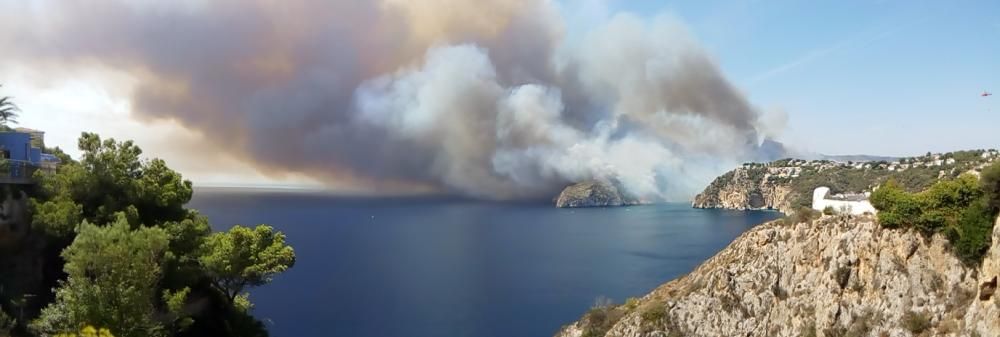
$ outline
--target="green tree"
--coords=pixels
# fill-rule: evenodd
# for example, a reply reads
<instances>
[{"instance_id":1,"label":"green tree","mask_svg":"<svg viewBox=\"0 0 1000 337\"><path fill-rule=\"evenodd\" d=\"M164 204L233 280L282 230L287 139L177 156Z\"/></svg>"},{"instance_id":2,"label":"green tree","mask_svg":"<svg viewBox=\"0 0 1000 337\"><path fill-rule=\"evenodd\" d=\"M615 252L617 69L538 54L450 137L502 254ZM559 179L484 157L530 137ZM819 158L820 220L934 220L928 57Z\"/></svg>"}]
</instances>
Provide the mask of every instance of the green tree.
<instances>
[{"instance_id":1,"label":"green tree","mask_svg":"<svg viewBox=\"0 0 1000 337\"><path fill-rule=\"evenodd\" d=\"M54 175L36 174L41 189L36 201L39 206L45 202L55 200L71 201L79 205L82 218L96 224L115 222L115 213L128 212L133 226L141 224L156 226L168 221L180 221L187 217L187 212L183 207L191 198L193 191L191 182L183 179L180 174L172 170L160 159L144 161L139 158L143 151L130 141L120 142L110 139L103 140L95 134L84 132L77 143L82 153L80 162L65 162ZM39 212L61 210L65 208L53 205L46 208L39 207Z\"/></svg>"},{"instance_id":2,"label":"green tree","mask_svg":"<svg viewBox=\"0 0 1000 337\"><path fill-rule=\"evenodd\" d=\"M30 200L30 206L32 210L32 227L45 233L55 237L69 237L73 234L76 227L82 220L82 206L65 197L60 197L52 200L41 202L36 199Z\"/></svg>"},{"instance_id":3,"label":"green tree","mask_svg":"<svg viewBox=\"0 0 1000 337\"><path fill-rule=\"evenodd\" d=\"M140 178L134 182L135 195L134 204L138 209L143 223L151 225L166 220L179 220L184 218L188 213L183 207L191 198L193 194L193 186L191 182L185 179L177 172L169 168L162 159L154 159L142 164Z\"/></svg>"},{"instance_id":4,"label":"green tree","mask_svg":"<svg viewBox=\"0 0 1000 337\"><path fill-rule=\"evenodd\" d=\"M178 291L164 291L162 298L167 310L167 318L171 331L170 335L174 335L190 326L194 321L184 309L186 303L191 289L186 287Z\"/></svg>"},{"instance_id":5,"label":"green tree","mask_svg":"<svg viewBox=\"0 0 1000 337\"><path fill-rule=\"evenodd\" d=\"M211 232L210 226L207 218L191 211L188 218L180 221L172 221L164 223L161 227L165 230L169 238L169 246L164 265L164 284L175 289L186 287L193 287L206 277L205 273L198 260L202 245Z\"/></svg>"},{"instance_id":6,"label":"green tree","mask_svg":"<svg viewBox=\"0 0 1000 337\"><path fill-rule=\"evenodd\" d=\"M910 194L906 192L893 180L889 180L884 184L873 192L870 198L872 205L879 211L877 215L879 222L883 227L892 228L896 228L913 225L921 213L921 208L916 199Z\"/></svg>"},{"instance_id":7,"label":"green tree","mask_svg":"<svg viewBox=\"0 0 1000 337\"><path fill-rule=\"evenodd\" d=\"M978 178L972 175L965 174L955 179L939 181L926 190L914 196L920 205L921 213L916 222L916 227L927 233L932 233L940 230L957 226L958 222L964 211L984 195L979 187Z\"/></svg>"},{"instance_id":8,"label":"green tree","mask_svg":"<svg viewBox=\"0 0 1000 337\"><path fill-rule=\"evenodd\" d=\"M168 246L168 236L162 229L145 227L133 230L123 215L119 215L117 220L109 226L101 227L85 222L81 224L79 233L73 242L62 254L66 262L64 269L68 276L56 292L56 302L43 309L41 315L31 326L37 333L48 335L68 331L90 324L109 328L116 336L124 337L163 336L164 328L154 317L156 311L157 287L161 274L161 263Z\"/></svg>"},{"instance_id":9,"label":"green tree","mask_svg":"<svg viewBox=\"0 0 1000 337\"><path fill-rule=\"evenodd\" d=\"M293 249L285 243L285 236L280 232L275 232L270 226L260 225L253 229L237 225L226 232L212 234L205 242L205 254L199 260L212 280L213 286L225 296L232 305L247 286L259 286L270 282L273 276L286 270L295 264L295 254Z\"/></svg>"},{"instance_id":10,"label":"green tree","mask_svg":"<svg viewBox=\"0 0 1000 337\"><path fill-rule=\"evenodd\" d=\"M266 226L250 229L239 227L227 232L213 235L207 218L184 206L192 197L192 184L159 159L142 160L142 150L129 141L103 140L95 134L83 133L78 142L82 155L79 162L63 155L63 163L54 174L36 173L38 183L30 201L33 228L46 233L58 249L76 237L63 254L68 278L60 283L55 299L32 324L33 330L45 334L72 331L85 324L109 327L119 337L173 335L188 328L192 335L219 333L212 327L224 327L227 336L267 336L265 326L248 313L252 305L244 292L245 288L268 283L271 278L294 264L294 251L286 245L284 235ZM195 301L214 309L197 315L198 322L184 310L185 305Z\"/></svg>"}]
</instances>

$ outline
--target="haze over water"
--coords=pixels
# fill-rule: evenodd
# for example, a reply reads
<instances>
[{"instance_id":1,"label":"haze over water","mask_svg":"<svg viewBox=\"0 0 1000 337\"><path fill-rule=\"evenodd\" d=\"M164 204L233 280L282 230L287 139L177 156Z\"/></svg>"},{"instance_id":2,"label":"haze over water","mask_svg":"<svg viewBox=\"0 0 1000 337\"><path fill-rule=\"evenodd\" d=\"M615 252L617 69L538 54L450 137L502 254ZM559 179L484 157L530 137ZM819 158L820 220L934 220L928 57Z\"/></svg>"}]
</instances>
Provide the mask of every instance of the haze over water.
<instances>
[{"instance_id":1,"label":"haze over water","mask_svg":"<svg viewBox=\"0 0 1000 337\"><path fill-rule=\"evenodd\" d=\"M198 189L191 205L205 214L221 231L234 224L268 223L286 233L298 256L297 264L272 284L252 291L256 315L266 322L274 337L330 336L377 337L524 336L551 336L561 326L577 319L602 295L619 303L628 297L641 296L664 282L687 273L752 226L779 217L778 213L690 209L688 204L668 204L622 208L584 209L557 209L546 203L503 203L448 199L401 198L397 199L344 198L318 194Z\"/></svg>"}]
</instances>

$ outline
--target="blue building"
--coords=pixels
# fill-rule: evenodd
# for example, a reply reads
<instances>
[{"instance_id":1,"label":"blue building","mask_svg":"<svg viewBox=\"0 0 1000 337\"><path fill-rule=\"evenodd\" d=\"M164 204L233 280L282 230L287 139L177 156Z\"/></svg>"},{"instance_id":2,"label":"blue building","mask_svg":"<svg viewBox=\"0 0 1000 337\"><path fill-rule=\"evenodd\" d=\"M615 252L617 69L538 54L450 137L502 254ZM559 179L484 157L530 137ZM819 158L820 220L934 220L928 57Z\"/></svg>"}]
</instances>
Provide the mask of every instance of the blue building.
<instances>
[{"instance_id":1,"label":"blue building","mask_svg":"<svg viewBox=\"0 0 1000 337\"><path fill-rule=\"evenodd\" d=\"M23 132L0 132L0 158L5 159L30 163L38 167L41 163L41 149L32 146L32 134Z\"/></svg>"},{"instance_id":2,"label":"blue building","mask_svg":"<svg viewBox=\"0 0 1000 337\"><path fill-rule=\"evenodd\" d=\"M41 168L48 170L52 169L59 164L51 162L51 156L43 156L42 149L34 144L40 144L37 134L26 132L11 131L9 132L0 132L0 168L0 183L28 184L32 183L31 178L35 171Z\"/></svg>"}]
</instances>

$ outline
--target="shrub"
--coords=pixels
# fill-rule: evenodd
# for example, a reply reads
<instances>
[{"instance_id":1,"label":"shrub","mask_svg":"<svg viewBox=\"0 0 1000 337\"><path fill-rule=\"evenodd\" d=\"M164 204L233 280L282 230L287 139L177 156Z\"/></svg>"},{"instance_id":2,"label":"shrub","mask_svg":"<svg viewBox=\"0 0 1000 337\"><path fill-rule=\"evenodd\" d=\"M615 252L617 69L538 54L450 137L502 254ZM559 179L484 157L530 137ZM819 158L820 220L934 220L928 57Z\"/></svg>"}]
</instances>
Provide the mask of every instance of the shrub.
<instances>
[{"instance_id":1,"label":"shrub","mask_svg":"<svg viewBox=\"0 0 1000 337\"><path fill-rule=\"evenodd\" d=\"M663 307L659 306L651 306L644 311L641 315L642 320L644 324L654 324L660 321L666 317L666 313Z\"/></svg>"},{"instance_id":2,"label":"shrub","mask_svg":"<svg viewBox=\"0 0 1000 337\"><path fill-rule=\"evenodd\" d=\"M802 337L816 337L817 335L817 329L815 325L815 322L811 322L805 325L804 325L800 328L799 335Z\"/></svg>"},{"instance_id":3,"label":"shrub","mask_svg":"<svg viewBox=\"0 0 1000 337\"><path fill-rule=\"evenodd\" d=\"M826 215L833 215L837 212L835 210L832 206L828 206L823 209L823 214Z\"/></svg>"},{"instance_id":4,"label":"shrub","mask_svg":"<svg viewBox=\"0 0 1000 337\"><path fill-rule=\"evenodd\" d=\"M916 195L921 206L922 213L916 223L917 227L927 233L932 233L945 228L954 227L961 217L963 212L984 196L976 177L971 175L963 175L956 179L940 181L927 190Z\"/></svg>"},{"instance_id":5,"label":"shrub","mask_svg":"<svg viewBox=\"0 0 1000 337\"><path fill-rule=\"evenodd\" d=\"M890 180L873 192L870 198L870 202L878 211L878 219L881 226L888 228L896 228L914 225L914 220L920 217L921 211L921 207L914 196L904 191L894 180Z\"/></svg>"},{"instance_id":6,"label":"shrub","mask_svg":"<svg viewBox=\"0 0 1000 337\"><path fill-rule=\"evenodd\" d=\"M878 211L878 219L881 226L888 228L916 228L926 234L943 233L951 241L954 253L966 263L972 265L981 260L991 243L991 234L998 208L991 206L991 188L1000 188L995 185L1000 179L1000 168L998 170L995 182L978 181L974 175L965 174L955 179L941 180L923 192L917 193L906 192L893 181L889 181L873 193L870 200Z\"/></svg>"},{"instance_id":7,"label":"shrub","mask_svg":"<svg viewBox=\"0 0 1000 337\"><path fill-rule=\"evenodd\" d=\"M788 298L788 292L777 283L779 282L775 282L772 286L772 292L775 297L779 300L784 300Z\"/></svg>"},{"instance_id":8,"label":"shrub","mask_svg":"<svg viewBox=\"0 0 1000 337\"><path fill-rule=\"evenodd\" d=\"M832 326L832 327L825 329L824 330L824 335L828 337L844 337L847 335L848 331L849 330L845 327L841 326Z\"/></svg>"},{"instance_id":9,"label":"shrub","mask_svg":"<svg viewBox=\"0 0 1000 337\"><path fill-rule=\"evenodd\" d=\"M962 211L956 229L951 236L958 236L954 238L951 238L956 255L967 264L974 264L981 260L988 250L991 244L991 236L994 223L995 212L987 205L988 201L983 199Z\"/></svg>"},{"instance_id":10,"label":"shrub","mask_svg":"<svg viewBox=\"0 0 1000 337\"><path fill-rule=\"evenodd\" d=\"M627 298L624 304L624 309L629 310L635 309L639 305L639 301L637 298L633 297L628 297L630 298Z\"/></svg>"},{"instance_id":11,"label":"shrub","mask_svg":"<svg viewBox=\"0 0 1000 337\"><path fill-rule=\"evenodd\" d=\"M819 218L821 214L820 212L807 207L799 207L789 214L780 220L782 224L787 225L792 225L813 220Z\"/></svg>"},{"instance_id":12,"label":"shrub","mask_svg":"<svg viewBox=\"0 0 1000 337\"><path fill-rule=\"evenodd\" d=\"M75 332L56 334L55 337L114 337L110 330L104 328L98 329L91 326L87 326L82 328L79 333L75 333Z\"/></svg>"},{"instance_id":13,"label":"shrub","mask_svg":"<svg viewBox=\"0 0 1000 337\"><path fill-rule=\"evenodd\" d=\"M1000 208L1000 162L987 167L982 171L980 181L980 186L987 198L989 207L995 211Z\"/></svg>"},{"instance_id":14,"label":"shrub","mask_svg":"<svg viewBox=\"0 0 1000 337\"><path fill-rule=\"evenodd\" d=\"M919 334L929 329L931 326L930 318L926 314L922 313L918 313L911 311L907 311L901 318L901 326L907 330L914 334Z\"/></svg>"},{"instance_id":15,"label":"shrub","mask_svg":"<svg viewBox=\"0 0 1000 337\"><path fill-rule=\"evenodd\" d=\"M836 281L842 290L846 287L850 279L851 274L852 270L850 267L844 266L839 266L835 272L834 277Z\"/></svg>"},{"instance_id":16,"label":"shrub","mask_svg":"<svg viewBox=\"0 0 1000 337\"><path fill-rule=\"evenodd\" d=\"M604 336L607 331L624 315L624 311L616 307L612 304L611 300L605 297L600 297L595 300L595 303L589 311L585 314L583 319L584 325L584 332L583 336L588 337L593 337Z\"/></svg>"}]
</instances>

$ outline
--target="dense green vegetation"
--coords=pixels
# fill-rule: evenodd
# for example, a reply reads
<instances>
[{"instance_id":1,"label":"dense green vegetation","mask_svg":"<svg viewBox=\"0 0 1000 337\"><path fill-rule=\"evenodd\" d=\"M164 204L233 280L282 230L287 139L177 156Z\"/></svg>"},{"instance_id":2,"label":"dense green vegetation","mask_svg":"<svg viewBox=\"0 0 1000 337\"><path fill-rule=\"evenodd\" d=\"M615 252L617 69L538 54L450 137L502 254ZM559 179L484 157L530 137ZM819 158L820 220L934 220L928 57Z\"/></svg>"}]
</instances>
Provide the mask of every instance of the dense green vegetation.
<instances>
[{"instance_id":1,"label":"dense green vegetation","mask_svg":"<svg viewBox=\"0 0 1000 337\"><path fill-rule=\"evenodd\" d=\"M69 276L56 293L56 302L45 308L40 316L32 325L35 330L47 334L54 334L75 329L86 324L94 324L107 327L120 337L162 335L163 325L154 318L157 283L161 275L163 257L167 249L168 235L159 227L141 227L133 230L123 215L116 222L102 228L85 222L80 226L79 233L73 242L62 254L66 261L64 268Z\"/></svg>"},{"instance_id":2,"label":"dense green vegetation","mask_svg":"<svg viewBox=\"0 0 1000 337\"><path fill-rule=\"evenodd\" d=\"M141 160L142 151L130 141L103 140L95 134L84 133L78 141L82 156L78 162L63 156L63 163L54 174L36 172L37 185L28 190L32 238L43 247L38 257L63 272L46 274L46 283L55 285L54 294L29 294L42 302L35 305L44 308L17 321L16 334L51 335L76 331L90 325L105 327L116 336L267 336L263 324L249 315L250 302L245 289L269 283L274 276L295 265L294 250L286 244L284 235L265 225L250 228L236 226L226 232L213 233L207 219L185 205L192 197L192 184L159 159ZM18 294L5 293L6 298L18 298Z\"/></svg>"},{"instance_id":3,"label":"dense green vegetation","mask_svg":"<svg viewBox=\"0 0 1000 337\"><path fill-rule=\"evenodd\" d=\"M915 193L907 191L893 180L888 181L871 195L871 203L878 211L878 219L881 226L889 228L915 228L926 234L943 233L951 242L956 255L968 264L977 264L990 247L992 230L1000 205L996 191L1000 190L1000 165L995 164L983 171L981 179L971 174L965 174L953 179L942 179L923 191Z\"/></svg>"}]
</instances>

